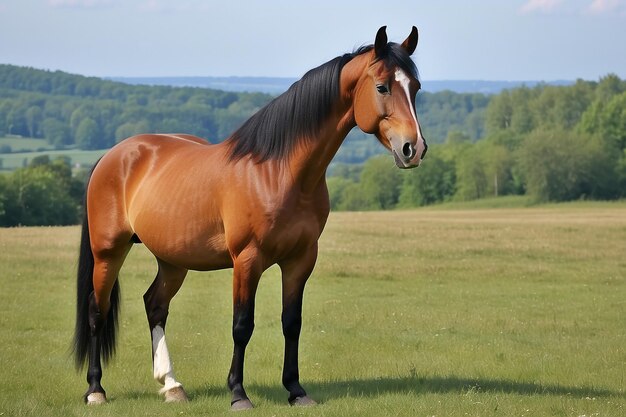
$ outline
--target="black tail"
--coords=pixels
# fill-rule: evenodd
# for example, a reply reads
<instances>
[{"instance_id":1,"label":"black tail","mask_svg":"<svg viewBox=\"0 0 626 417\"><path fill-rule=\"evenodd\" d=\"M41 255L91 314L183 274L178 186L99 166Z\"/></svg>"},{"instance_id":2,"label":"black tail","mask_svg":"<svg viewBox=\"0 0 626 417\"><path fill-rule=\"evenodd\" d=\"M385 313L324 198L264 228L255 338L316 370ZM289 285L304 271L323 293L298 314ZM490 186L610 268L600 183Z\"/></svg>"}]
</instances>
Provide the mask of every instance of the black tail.
<instances>
[{"instance_id":1,"label":"black tail","mask_svg":"<svg viewBox=\"0 0 626 417\"><path fill-rule=\"evenodd\" d=\"M94 288L93 283L94 258L91 250L87 211L85 200L78 266L77 277L77 301L76 320L73 347L76 368L80 370L86 364L92 341L89 320L89 306ZM101 357L104 363L108 362L115 352L116 331L118 322L120 291L118 280L115 281L110 298L110 307L107 318L100 333Z\"/></svg>"}]
</instances>

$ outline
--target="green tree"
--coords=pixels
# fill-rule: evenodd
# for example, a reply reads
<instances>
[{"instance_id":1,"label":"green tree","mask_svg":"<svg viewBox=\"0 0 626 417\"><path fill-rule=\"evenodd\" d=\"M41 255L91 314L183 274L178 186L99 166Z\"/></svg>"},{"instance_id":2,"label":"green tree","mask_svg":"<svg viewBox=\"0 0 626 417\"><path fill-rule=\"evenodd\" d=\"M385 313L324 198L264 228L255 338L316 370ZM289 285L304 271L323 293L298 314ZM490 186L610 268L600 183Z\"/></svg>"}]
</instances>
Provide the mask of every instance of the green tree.
<instances>
[{"instance_id":1,"label":"green tree","mask_svg":"<svg viewBox=\"0 0 626 417\"><path fill-rule=\"evenodd\" d=\"M513 115L513 106L510 93L508 90L504 90L498 95L491 99L486 111L486 128L488 133L492 133L501 130L508 130L511 126Z\"/></svg>"},{"instance_id":2,"label":"green tree","mask_svg":"<svg viewBox=\"0 0 626 417\"><path fill-rule=\"evenodd\" d=\"M607 105L601 117L601 133L605 139L613 144L617 149L621 150L626 149L626 92L623 93L612 98Z\"/></svg>"},{"instance_id":3,"label":"green tree","mask_svg":"<svg viewBox=\"0 0 626 417\"><path fill-rule=\"evenodd\" d=\"M138 134L145 133L149 133L150 131L149 123L145 120L137 122L128 122L121 125L117 128L115 134L115 139L117 143L125 139ZM172 133L172 131L169 132Z\"/></svg>"},{"instance_id":4,"label":"green tree","mask_svg":"<svg viewBox=\"0 0 626 417\"><path fill-rule=\"evenodd\" d=\"M342 205L346 188L355 183L349 179L337 176L334 176L327 178L327 186L328 188L331 207L332 210L338 210Z\"/></svg>"},{"instance_id":5,"label":"green tree","mask_svg":"<svg viewBox=\"0 0 626 417\"><path fill-rule=\"evenodd\" d=\"M338 203L337 208L338 210L347 211L359 211L366 210L370 208L370 203L365 197L362 191L361 184L352 182L346 185L344 189L342 194L341 199Z\"/></svg>"},{"instance_id":6,"label":"green tree","mask_svg":"<svg viewBox=\"0 0 626 417\"><path fill-rule=\"evenodd\" d=\"M43 122L43 132L44 136L48 142L58 148L61 148L71 143L71 138L69 126L64 123L63 122L53 118L46 118Z\"/></svg>"},{"instance_id":7,"label":"green tree","mask_svg":"<svg viewBox=\"0 0 626 417\"><path fill-rule=\"evenodd\" d=\"M399 206L404 207L413 207L422 206L444 201L450 198L454 194L455 188L455 174L454 165L446 161L435 154L431 152L418 168L410 171L404 177L399 198Z\"/></svg>"},{"instance_id":8,"label":"green tree","mask_svg":"<svg viewBox=\"0 0 626 417\"><path fill-rule=\"evenodd\" d=\"M613 96L610 100L604 101L599 99L589 106L581 118L577 127L579 131L593 135L597 134L612 144L618 149L621 150L626 148L626 92Z\"/></svg>"},{"instance_id":9,"label":"green tree","mask_svg":"<svg viewBox=\"0 0 626 417\"><path fill-rule=\"evenodd\" d=\"M622 198L626 197L626 149L624 149L621 154L617 162L616 167L616 171L618 186L617 184L618 190L617 196Z\"/></svg>"},{"instance_id":10,"label":"green tree","mask_svg":"<svg viewBox=\"0 0 626 417\"><path fill-rule=\"evenodd\" d=\"M360 183L362 195L366 203L365 209L378 210L384 210L393 208L398 202L402 180L402 176L400 171L394 164L392 158L388 155L382 155L371 158L365 162L360 179Z\"/></svg>"},{"instance_id":11,"label":"green tree","mask_svg":"<svg viewBox=\"0 0 626 417\"><path fill-rule=\"evenodd\" d=\"M330 177L339 177L350 180L354 182L358 182L363 168L362 164L335 163L331 165L331 170L329 170Z\"/></svg>"},{"instance_id":12,"label":"green tree","mask_svg":"<svg viewBox=\"0 0 626 417\"><path fill-rule=\"evenodd\" d=\"M467 135L460 131L449 131L445 141L446 144L458 144L471 141L471 138Z\"/></svg>"},{"instance_id":13,"label":"green tree","mask_svg":"<svg viewBox=\"0 0 626 417\"><path fill-rule=\"evenodd\" d=\"M8 180L10 176L6 175L0 175L0 226L7 226L6 212L5 208L7 204L7 200L9 199L8 184Z\"/></svg>"},{"instance_id":14,"label":"green tree","mask_svg":"<svg viewBox=\"0 0 626 417\"><path fill-rule=\"evenodd\" d=\"M76 144L79 148L84 150L101 149L105 147L102 138L102 134L97 122L87 116L81 120L76 130L75 139Z\"/></svg>"},{"instance_id":15,"label":"green tree","mask_svg":"<svg viewBox=\"0 0 626 417\"><path fill-rule=\"evenodd\" d=\"M0 99L0 136L5 136L8 132L8 122L7 118L12 106L7 99Z\"/></svg>"},{"instance_id":16,"label":"green tree","mask_svg":"<svg viewBox=\"0 0 626 417\"><path fill-rule=\"evenodd\" d=\"M489 180L488 180L484 162L479 148L476 144L469 147L467 147L461 156L456 159L456 189L455 198L462 200L470 200L482 198L488 196Z\"/></svg>"},{"instance_id":17,"label":"green tree","mask_svg":"<svg viewBox=\"0 0 626 417\"><path fill-rule=\"evenodd\" d=\"M561 130L549 131L538 130L529 135L518 152L518 164L522 173L527 194L537 201L564 201L582 198L606 198L617 197L619 183L616 173L617 160L614 155L602 140L578 133Z\"/></svg>"},{"instance_id":18,"label":"green tree","mask_svg":"<svg viewBox=\"0 0 626 417\"><path fill-rule=\"evenodd\" d=\"M25 116L30 138L31 137L40 137L40 126L42 122L43 114L41 107L37 106L30 106L26 112Z\"/></svg>"},{"instance_id":19,"label":"green tree","mask_svg":"<svg viewBox=\"0 0 626 417\"><path fill-rule=\"evenodd\" d=\"M68 225L77 223L77 210L78 206L69 194L53 171L44 165L17 169L6 181L2 194L4 198L4 214L0 219L2 226L11 226L22 225L26 226L43 225Z\"/></svg>"},{"instance_id":20,"label":"green tree","mask_svg":"<svg viewBox=\"0 0 626 417\"><path fill-rule=\"evenodd\" d=\"M578 131L593 135L597 134L602 136L602 131L603 127L602 122L602 116L605 110L605 103L601 100L596 100L590 105L582 115L576 128Z\"/></svg>"},{"instance_id":21,"label":"green tree","mask_svg":"<svg viewBox=\"0 0 626 417\"><path fill-rule=\"evenodd\" d=\"M488 141L482 141L478 146L477 150L484 165L484 172L487 182L486 195L495 197L512 193L514 189L513 182L512 166L514 161L511 153L507 147L496 143L492 143Z\"/></svg>"},{"instance_id":22,"label":"green tree","mask_svg":"<svg viewBox=\"0 0 626 417\"><path fill-rule=\"evenodd\" d=\"M612 97L626 91L626 81L621 80L616 74L608 74L600 79L595 91L595 96L598 100L602 102L606 102L611 101Z\"/></svg>"}]
</instances>

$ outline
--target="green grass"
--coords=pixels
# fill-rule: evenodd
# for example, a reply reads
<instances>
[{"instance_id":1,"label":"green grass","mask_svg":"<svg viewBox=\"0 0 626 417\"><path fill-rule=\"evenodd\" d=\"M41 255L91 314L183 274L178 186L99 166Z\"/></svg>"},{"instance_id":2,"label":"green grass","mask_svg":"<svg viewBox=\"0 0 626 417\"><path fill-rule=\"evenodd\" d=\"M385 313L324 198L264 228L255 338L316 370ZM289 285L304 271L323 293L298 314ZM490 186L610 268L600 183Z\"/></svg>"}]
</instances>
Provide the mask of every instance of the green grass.
<instances>
[{"instance_id":1,"label":"green grass","mask_svg":"<svg viewBox=\"0 0 626 417\"><path fill-rule=\"evenodd\" d=\"M292 409L286 405L286 392L280 384L282 349L279 270L273 267L264 274L257 297L256 329L247 353L246 388L257 408L247 414L255 416L623 416L626 408L626 207L623 203L586 205L580 204L531 208L451 210L426 209L405 211L332 214L320 244L320 258L305 295L300 374L305 389L321 404L311 409ZM103 382L111 403L90 409L80 402L86 386L84 373L75 374L68 351L73 326L75 266L79 231L78 227L0 229L0 331L0 416L150 416L229 415L229 395L224 385L232 351L230 335L231 301L230 271L190 274L171 307L168 323L168 343L177 374L193 400L187 404L163 404L151 375L150 339L141 297L155 274L155 262L143 246L134 247L121 274L122 296L121 331L117 357L105 371Z\"/></svg>"},{"instance_id":2,"label":"green grass","mask_svg":"<svg viewBox=\"0 0 626 417\"><path fill-rule=\"evenodd\" d=\"M41 150L50 150L55 148L51 145L44 139L31 138L15 136L6 136L4 137L0 137L0 146L5 145L11 146L12 152L31 152Z\"/></svg>"},{"instance_id":3,"label":"green grass","mask_svg":"<svg viewBox=\"0 0 626 417\"><path fill-rule=\"evenodd\" d=\"M474 200L464 201L454 201L439 203L428 207L439 210L446 210L450 209L454 210L465 209L489 209L520 208L529 207L533 205L532 201L529 197L521 195L510 195L512 196L489 197Z\"/></svg>"},{"instance_id":4,"label":"green grass","mask_svg":"<svg viewBox=\"0 0 626 417\"><path fill-rule=\"evenodd\" d=\"M451 201L422 207L421 210L454 210L499 209L513 209L533 207L552 208L574 208L587 209L596 208L619 207L626 208L626 200L603 201L595 200L580 200L567 202L549 203L539 203L534 201L531 197L524 195L508 195L510 196L490 197L465 201Z\"/></svg>"},{"instance_id":5,"label":"green grass","mask_svg":"<svg viewBox=\"0 0 626 417\"><path fill-rule=\"evenodd\" d=\"M25 152L6 154L0 154L0 160L2 160L2 164L1 166L3 170L13 170L28 165L33 158L43 155L48 155L52 159L59 157L70 157L72 165L76 164L80 164L84 166L91 166L108 150L97 150L89 151L73 149L68 150L53 150L37 152Z\"/></svg>"},{"instance_id":6,"label":"green grass","mask_svg":"<svg viewBox=\"0 0 626 417\"><path fill-rule=\"evenodd\" d=\"M48 155L52 159L59 157L69 157L73 165L78 164L85 166L91 166L108 150L101 150L87 151L75 149L56 150L43 139L28 138L9 136L11 137L0 137L0 146L7 145L11 147L13 153L6 153L0 154L0 170L11 171L24 166L28 165L33 158L44 155Z\"/></svg>"}]
</instances>

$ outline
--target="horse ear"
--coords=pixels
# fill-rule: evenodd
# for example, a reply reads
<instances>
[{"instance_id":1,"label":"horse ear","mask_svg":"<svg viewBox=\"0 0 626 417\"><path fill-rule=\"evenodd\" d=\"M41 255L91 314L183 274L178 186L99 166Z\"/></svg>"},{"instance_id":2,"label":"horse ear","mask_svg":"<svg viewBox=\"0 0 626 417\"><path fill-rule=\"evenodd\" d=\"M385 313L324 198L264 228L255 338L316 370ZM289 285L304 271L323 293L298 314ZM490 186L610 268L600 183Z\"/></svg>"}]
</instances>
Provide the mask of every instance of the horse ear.
<instances>
[{"instance_id":1,"label":"horse ear","mask_svg":"<svg viewBox=\"0 0 626 417\"><path fill-rule=\"evenodd\" d=\"M414 25L410 34L407 38L402 44L401 46L406 50L409 55L412 55L416 48L418 41L418 31L417 29Z\"/></svg>"},{"instance_id":2,"label":"horse ear","mask_svg":"<svg viewBox=\"0 0 626 417\"><path fill-rule=\"evenodd\" d=\"M387 45L388 40L386 32L386 26L382 26L378 31L376 35L374 47L375 51L376 57L381 58L384 53L384 51Z\"/></svg>"}]
</instances>

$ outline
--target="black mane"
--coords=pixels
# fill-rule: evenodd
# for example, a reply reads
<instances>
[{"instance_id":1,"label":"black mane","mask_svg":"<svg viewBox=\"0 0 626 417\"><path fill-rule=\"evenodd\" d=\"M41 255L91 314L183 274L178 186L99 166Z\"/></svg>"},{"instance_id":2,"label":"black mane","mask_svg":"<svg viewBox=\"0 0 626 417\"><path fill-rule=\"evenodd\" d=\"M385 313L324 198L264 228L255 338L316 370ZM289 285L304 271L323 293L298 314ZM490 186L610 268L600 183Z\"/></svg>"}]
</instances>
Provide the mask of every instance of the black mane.
<instances>
[{"instance_id":1,"label":"black mane","mask_svg":"<svg viewBox=\"0 0 626 417\"><path fill-rule=\"evenodd\" d=\"M296 143L296 139L314 135L319 127L329 115L335 101L339 96L339 79L342 68L355 57L372 50L373 46L369 45L360 48L352 53L345 54L307 72L300 80L296 82L284 93L273 100L248 119L240 128L233 133L229 140L232 144L230 160L237 160L246 155L253 155L256 160L261 161L270 159L287 157ZM410 57L400 45L390 42L380 58L388 68L398 67L417 78L417 69Z\"/></svg>"}]
</instances>

